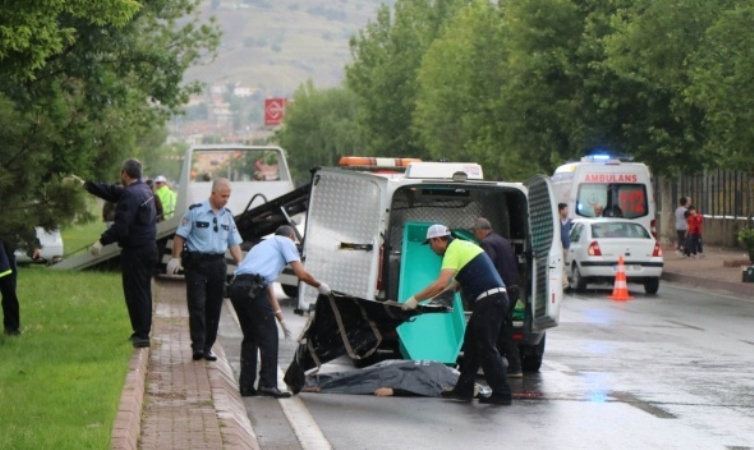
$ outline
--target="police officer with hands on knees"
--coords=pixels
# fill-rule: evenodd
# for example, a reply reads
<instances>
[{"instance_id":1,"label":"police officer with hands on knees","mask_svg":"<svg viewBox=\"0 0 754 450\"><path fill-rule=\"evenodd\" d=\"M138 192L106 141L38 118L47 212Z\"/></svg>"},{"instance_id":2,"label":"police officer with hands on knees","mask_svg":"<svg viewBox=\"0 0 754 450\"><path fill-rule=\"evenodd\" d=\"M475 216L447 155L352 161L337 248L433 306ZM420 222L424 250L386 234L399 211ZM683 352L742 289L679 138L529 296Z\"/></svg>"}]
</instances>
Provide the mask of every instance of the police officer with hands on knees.
<instances>
[{"instance_id":1,"label":"police officer with hands on knees","mask_svg":"<svg viewBox=\"0 0 754 450\"><path fill-rule=\"evenodd\" d=\"M191 206L182 218L175 235L171 259L168 263L166 272L171 275L183 268L186 280L187 298L190 334L192 343L193 360L215 361L217 357L211 351L217 336L226 280L227 266L224 253L229 250L236 263L240 263L243 257L240 247L242 239L237 229L232 213L225 207L231 195L231 182L221 177L213 182L209 199Z\"/></svg>"},{"instance_id":2,"label":"police officer with hands on knees","mask_svg":"<svg viewBox=\"0 0 754 450\"><path fill-rule=\"evenodd\" d=\"M277 383L278 333L275 323L275 317L279 322L287 339L290 335L271 285L289 263L296 276L302 281L318 289L319 294L330 295L331 289L303 268L295 241L295 231L291 226L283 225L276 230L275 235L252 247L238 268L229 289L229 295L239 320L244 336L241 351L241 371L239 379L240 392L242 396L269 396L277 398L291 397L290 392L278 390ZM257 375L257 350L261 356L258 388L254 387Z\"/></svg>"},{"instance_id":3,"label":"police officer with hands on knees","mask_svg":"<svg viewBox=\"0 0 754 450\"><path fill-rule=\"evenodd\" d=\"M148 347L152 321L152 302L151 279L158 257L156 242L156 212L153 192L142 180L142 164L136 159L127 159L122 165L120 174L121 184L108 184L86 181L83 186L88 192L106 201L116 203L114 219L113 223L89 249L92 254L97 257L104 246L116 242L122 248L120 256L124 294L133 330L131 340L134 347ZM72 176L73 181L81 181L78 177Z\"/></svg>"},{"instance_id":4,"label":"police officer with hands on knees","mask_svg":"<svg viewBox=\"0 0 754 450\"><path fill-rule=\"evenodd\" d=\"M408 310L415 309L420 301L431 298L450 289L456 290L460 287L466 299L472 302L473 311L466 328L463 346L464 357L460 369L460 375L455 387L451 390L442 392L442 397L469 402L474 398L474 388L477 371L481 365L492 393L489 397L479 397L479 403L499 405L511 405L512 394L506 379L505 369L497 345L499 332L508 310L508 300L505 285L489 257L482 248L471 242L453 238L449 229L441 224L434 224L428 228L424 244L429 244L434 252L443 257L439 277L423 290L406 300L401 309Z\"/></svg>"}]
</instances>

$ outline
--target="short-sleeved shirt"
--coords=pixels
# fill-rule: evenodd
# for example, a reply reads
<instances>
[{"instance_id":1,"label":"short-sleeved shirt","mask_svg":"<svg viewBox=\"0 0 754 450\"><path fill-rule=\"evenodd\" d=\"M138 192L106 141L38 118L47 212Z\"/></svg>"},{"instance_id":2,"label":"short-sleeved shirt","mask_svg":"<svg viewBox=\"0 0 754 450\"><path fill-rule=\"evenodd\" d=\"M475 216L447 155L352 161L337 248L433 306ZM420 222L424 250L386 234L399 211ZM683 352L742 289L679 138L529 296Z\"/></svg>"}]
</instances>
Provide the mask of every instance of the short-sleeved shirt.
<instances>
[{"instance_id":1,"label":"short-sleeved shirt","mask_svg":"<svg viewBox=\"0 0 754 450\"><path fill-rule=\"evenodd\" d=\"M675 211L675 226L677 231L686 231L688 228L687 222L685 214L687 212L687 208L683 206L678 206Z\"/></svg>"},{"instance_id":2,"label":"short-sleeved shirt","mask_svg":"<svg viewBox=\"0 0 754 450\"><path fill-rule=\"evenodd\" d=\"M229 247L240 245L242 240L230 211L224 208L215 213L210 204L209 199L201 203L192 205L184 215L178 227L176 234L184 238L189 251L200 253L224 254Z\"/></svg>"},{"instance_id":3,"label":"short-sleeved shirt","mask_svg":"<svg viewBox=\"0 0 754 450\"><path fill-rule=\"evenodd\" d=\"M276 280L287 264L296 261L300 261L300 256L294 242L288 237L276 235L267 239L251 248L239 266L235 273L237 275L261 275L269 285Z\"/></svg>"},{"instance_id":4,"label":"short-sleeved shirt","mask_svg":"<svg viewBox=\"0 0 754 450\"><path fill-rule=\"evenodd\" d=\"M455 279L459 283L467 299L475 299L482 293L497 287L506 287L489 257L482 248L471 242L458 239L454 239L448 245L442 261L441 269L456 269Z\"/></svg>"}]
</instances>

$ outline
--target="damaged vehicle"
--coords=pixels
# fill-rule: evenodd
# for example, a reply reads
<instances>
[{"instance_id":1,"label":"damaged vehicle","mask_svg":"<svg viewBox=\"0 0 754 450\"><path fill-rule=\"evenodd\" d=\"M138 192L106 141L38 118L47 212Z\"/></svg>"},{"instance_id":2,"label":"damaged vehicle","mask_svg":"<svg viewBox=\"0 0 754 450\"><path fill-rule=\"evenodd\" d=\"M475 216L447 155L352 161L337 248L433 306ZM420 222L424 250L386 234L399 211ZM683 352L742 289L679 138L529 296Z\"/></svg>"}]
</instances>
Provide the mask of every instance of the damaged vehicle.
<instances>
[{"instance_id":1,"label":"damaged vehicle","mask_svg":"<svg viewBox=\"0 0 754 450\"><path fill-rule=\"evenodd\" d=\"M441 259L422 243L431 224L442 223L452 230L456 238L474 240L470 227L478 216L487 217L496 232L508 238L514 246L521 278L521 295L514 314L515 337L519 346L523 369L527 371L539 371L545 350L545 331L558 324L563 281L562 250L559 238L559 222L550 182L546 176L536 176L523 183L484 181L481 165L472 163L426 162L408 161L403 168L397 158L393 167L368 168L361 166L349 170L341 167L321 168L313 172L302 255L305 266L337 291L354 297L381 302L402 302L435 279L439 272ZM374 354L403 359L436 361L451 365L460 357L468 307L460 292L451 301L453 310L445 314L422 314L397 327L396 332L380 337L380 351ZM307 285L299 285L298 312L307 313L315 309L318 292ZM298 352L318 352L307 340L305 330ZM373 358L354 358L363 366L379 360Z\"/></svg>"}]
</instances>

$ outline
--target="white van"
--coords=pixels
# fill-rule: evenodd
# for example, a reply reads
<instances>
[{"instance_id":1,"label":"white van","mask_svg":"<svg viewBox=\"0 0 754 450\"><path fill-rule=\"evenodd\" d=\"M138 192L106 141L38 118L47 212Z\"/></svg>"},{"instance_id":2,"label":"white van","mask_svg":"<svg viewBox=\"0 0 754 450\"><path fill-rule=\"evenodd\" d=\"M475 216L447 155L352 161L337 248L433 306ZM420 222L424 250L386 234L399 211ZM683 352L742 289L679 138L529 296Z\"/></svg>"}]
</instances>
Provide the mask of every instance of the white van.
<instances>
[{"instance_id":1,"label":"white van","mask_svg":"<svg viewBox=\"0 0 754 450\"><path fill-rule=\"evenodd\" d=\"M571 219L599 217L597 213L602 208L604 217L621 217L638 221L645 225L656 237L656 208L650 171L644 163L629 162L603 155L595 155L582 158L579 162L567 163L557 168L551 178L556 202L568 204Z\"/></svg>"},{"instance_id":2,"label":"white van","mask_svg":"<svg viewBox=\"0 0 754 450\"><path fill-rule=\"evenodd\" d=\"M544 350L544 330L557 325L562 297L562 250L559 238L557 210L549 180L543 176L534 177L523 183L484 181L481 166L472 163L410 162L404 173L386 171L382 173L348 170L341 168L321 168L313 174L303 249L304 266L319 279L325 280L333 290L368 300L404 300L437 278L441 260L422 242L431 223L444 223L458 238L474 240L469 229L477 216L489 218L495 231L511 240L518 258L521 283L520 314L513 319L525 371L539 370ZM426 314L398 328L401 350L405 359L430 360L453 363L463 337L464 324L464 308L460 298L456 298L451 314ZM318 296L316 289L301 284L298 308L304 311L311 310Z\"/></svg>"}]
</instances>

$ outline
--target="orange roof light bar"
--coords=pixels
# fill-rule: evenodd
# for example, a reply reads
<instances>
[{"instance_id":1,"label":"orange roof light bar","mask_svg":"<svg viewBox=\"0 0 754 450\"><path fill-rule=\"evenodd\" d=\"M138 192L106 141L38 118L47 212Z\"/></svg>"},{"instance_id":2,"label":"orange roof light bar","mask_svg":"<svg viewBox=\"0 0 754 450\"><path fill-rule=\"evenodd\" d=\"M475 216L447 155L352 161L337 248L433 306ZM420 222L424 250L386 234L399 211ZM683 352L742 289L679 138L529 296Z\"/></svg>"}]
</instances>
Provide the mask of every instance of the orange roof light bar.
<instances>
[{"instance_id":1,"label":"orange roof light bar","mask_svg":"<svg viewBox=\"0 0 754 450\"><path fill-rule=\"evenodd\" d=\"M413 162L421 162L421 159L415 158L399 158L377 157L368 157L344 156L339 159L339 166L350 167L362 167L385 168L394 168L399 167L404 168Z\"/></svg>"}]
</instances>

